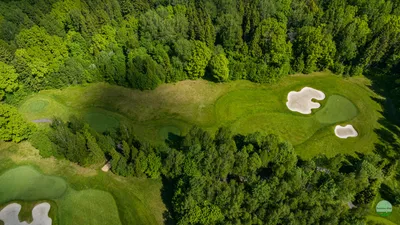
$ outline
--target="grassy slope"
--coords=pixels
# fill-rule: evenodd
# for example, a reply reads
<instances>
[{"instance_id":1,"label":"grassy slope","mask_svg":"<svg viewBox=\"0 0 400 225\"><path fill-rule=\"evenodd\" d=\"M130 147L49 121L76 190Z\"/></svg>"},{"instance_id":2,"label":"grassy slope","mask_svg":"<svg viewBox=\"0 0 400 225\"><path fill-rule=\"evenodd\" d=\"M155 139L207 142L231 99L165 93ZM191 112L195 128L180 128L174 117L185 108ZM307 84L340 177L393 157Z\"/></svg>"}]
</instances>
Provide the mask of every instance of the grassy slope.
<instances>
[{"instance_id":1,"label":"grassy slope","mask_svg":"<svg viewBox=\"0 0 400 225\"><path fill-rule=\"evenodd\" d=\"M346 98L342 96L338 95L331 95L328 99L324 107L316 113L316 119L321 123L330 124L337 123L345 121L352 119L358 115L358 111L354 104Z\"/></svg>"},{"instance_id":2,"label":"grassy slope","mask_svg":"<svg viewBox=\"0 0 400 225\"><path fill-rule=\"evenodd\" d=\"M373 150L373 143L378 139L373 129L379 127L377 120L379 116L380 105L370 98L377 96L367 87L368 83L367 79L360 77L346 79L325 73L316 73L311 75L298 75L287 77L277 84L267 85L256 84L246 81L239 81L217 84L201 80L180 82L176 84L165 84L152 91L143 92L101 83L89 85L85 87L79 86L72 87L61 90L47 90L34 95L21 104L20 110L29 120L59 116L66 118L72 114L77 114L86 119L95 126L99 124L115 124L115 119L133 123L135 131L139 137L153 141L162 141L169 132L185 134L192 125L196 124L210 131L214 131L220 126L229 126L237 133L245 133L259 131L266 133L277 133L294 144L301 157L310 157L319 153L330 155L338 153L367 152ZM324 119L324 113L304 115L288 110L285 104L288 91L299 90L304 86L308 86L321 90L326 94L327 98L321 102L323 107L317 110L329 112L338 118ZM344 124L350 123L359 131L360 137L343 140L336 137L333 131L336 121L340 121ZM332 95L346 97L338 102L328 102ZM38 110L35 101L45 106ZM348 110L352 103L356 106ZM358 115L354 117L355 109Z\"/></svg>"},{"instance_id":3,"label":"grassy slope","mask_svg":"<svg viewBox=\"0 0 400 225\"><path fill-rule=\"evenodd\" d=\"M59 220L54 224L91 224L95 225L108 224L162 224L163 219L161 214L165 211L165 207L160 197L161 181L157 180L137 179L122 178L109 173L105 173L91 169L82 168L64 160L47 159L43 159L38 155L38 151L32 147L26 142L18 144L0 142L0 174L4 174L12 168L23 165L29 165L37 168L45 174L40 176L54 178L54 176L60 177L68 183L69 188L65 194L60 198L55 198L52 202L57 203L58 216ZM106 214L110 210L114 210L114 213ZM36 202L24 202L32 205ZM0 204L0 208L8 203ZM121 222L115 220L119 216ZM78 220L85 223L76 223ZM17 199L23 200L19 197L13 197ZM9 181L4 183L12 184ZM46 198L41 196L42 200ZM107 207L103 207L106 203Z\"/></svg>"}]
</instances>

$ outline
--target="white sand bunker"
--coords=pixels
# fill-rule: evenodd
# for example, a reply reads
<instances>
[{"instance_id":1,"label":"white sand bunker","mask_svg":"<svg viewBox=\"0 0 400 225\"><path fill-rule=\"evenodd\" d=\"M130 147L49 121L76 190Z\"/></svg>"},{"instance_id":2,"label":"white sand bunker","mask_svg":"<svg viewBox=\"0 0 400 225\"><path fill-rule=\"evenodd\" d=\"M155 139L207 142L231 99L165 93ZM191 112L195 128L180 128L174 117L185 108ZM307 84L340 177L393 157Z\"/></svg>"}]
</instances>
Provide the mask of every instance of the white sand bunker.
<instances>
[{"instance_id":1,"label":"white sand bunker","mask_svg":"<svg viewBox=\"0 0 400 225\"><path fill-rule=\"evenodd\" d=\"M312 110L320 107L320 103L312 102L312 99L321 100L325 99L325 94L321 91L309 87L305 87L300 91L299 92L293 91L289 92L288 96L287 97L288 100L286 104L288 108L292 111L298 112L304 114L311 114Z\"/></svg>"},{"instance_id":2,"label":"white sand bunker","mask_svg":"<svg viewBox=\"0 0 400 225\"><path fill-rule=\"evenodd\" d=\"M108 172L111 168L111 164L109 160L101 169L103 172Z\"/></svg>"},{"instance_id":3,"label":"white sand bunker","mask_svg":"<svg viewBox=\"0 0 400 225\"><path fill-rule=\"evenodd\" d=\"M335 133L337 137L345 139L349 137L356 137L358 136L358 132L356 131L352 125L347 125L343 127L344 126L337 125L335 128Z\"/></svg>"},{"instance_id":4,"label":"white sand bunker","mask_svg":"<svg viewBox=\"0 0 400 225\"><path fill-rule=\"evenodd\" d=\"M50 225L52 224L52 219L48 217L48 213L50 209L50 204L46 203L42 203L35 206L32 211L32 215L33 221L29 224L25 221L21 222L19 220L18 215L21 209L21 205L16 203L13 203L8 205L0 211L0 218L4 223L4 225Z\"/></svg>"}]
</instances>

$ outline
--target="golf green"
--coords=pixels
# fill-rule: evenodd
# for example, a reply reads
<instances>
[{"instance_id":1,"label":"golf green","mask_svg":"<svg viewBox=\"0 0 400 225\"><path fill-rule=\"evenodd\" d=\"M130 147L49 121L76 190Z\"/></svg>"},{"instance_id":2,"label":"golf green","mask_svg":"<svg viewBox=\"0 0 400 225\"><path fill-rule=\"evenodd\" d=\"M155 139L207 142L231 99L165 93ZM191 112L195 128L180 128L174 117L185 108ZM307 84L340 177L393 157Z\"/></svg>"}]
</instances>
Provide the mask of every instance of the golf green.
<instances>
[{"instance_id":1,"label":"golf green","mask_svg":"<svg viewBox=\"0 0 400 225\"><path fill-rule=\"evenodd\" d=\"M30 102L27 106L31 112L39 113L45 110L45 109L49 103L48 101L44 100L38 100Z\"/></svg>"},{"instance_id":2,"label":"golf green","mask_svg":"<svg viewBox=\"0 0 400 225\"><path fill-rule=\"evenodd\" d=\"M7 171L0 176L0 204L2 204L12 200L21 200L32 201L46 199L56 199L62 196L66 190L67 186L66 182L62 179L58 177L44 175L35 170L33 167L27 166L21 166Z\"/></svg>"},{"instance_id":3,"label":"golf green","mask_svg":"<svg viewBox=\"0 0 400 225\"><path fill-rule=\"evenodd\" d=\"M351 119L357 116L358 112L357 108L356 107L351 101L344 97L339 95L333 95L329 96L327 101L321 110L317 111L315 115L316 115L316 119L321 123L326 124L332 124L346 121Z\"/></svg>"}]
</instances>

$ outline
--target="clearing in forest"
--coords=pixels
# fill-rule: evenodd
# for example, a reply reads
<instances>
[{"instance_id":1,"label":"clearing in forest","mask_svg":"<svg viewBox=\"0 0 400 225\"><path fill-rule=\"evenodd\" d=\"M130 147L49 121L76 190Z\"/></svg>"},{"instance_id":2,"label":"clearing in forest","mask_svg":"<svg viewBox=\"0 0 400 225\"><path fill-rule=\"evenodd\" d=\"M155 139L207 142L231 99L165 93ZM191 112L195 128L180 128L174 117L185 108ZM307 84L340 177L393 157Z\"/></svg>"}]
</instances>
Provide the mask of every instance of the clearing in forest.
<instances>
[{"instance_id":1,"label":"clearing in forest","mask_svg":"<svg viewBox=\"0 0 400 225\"><path fill-rule=\"evenodd\" d=\"M325 72L306 75L295 75L286 77L276 84L257 84L246 81L233 81L225 83L214 83L203 80L184 81L173 84L164 84L151 91L141 91L100 83L83 86L76 86L60 90L46 90L32 96L24 101L19 109L29 120L58 116L66 119L73 114L80 116L99 131L117 126L119 121L132 124L136 135L143 139L160 142L186 133L194 124L214 133L219 126L228 126L236 133L246 134L257 131L265 133L274 133L291 142L300 156L307 158L320 153L331 155L339 153L368 152L373 150L373 143L378 139L373 129L381 127L378 122L380 105L372 99L378 97L368 88L369 80L362 77L344 78ZM289 110L286 105L288 93L294 90L300 90L304 87L311 87L317 90L321 90L326 98L317 102L321 105L318 109L313 109L312 114L302 114ZM341 139L336 137L333 132L336 125L345 122L357 128L359 136L351 139ZM39 100L49 102L42 111L38 112L31 109L32 102Z\"/></svg>"}]
</instances>

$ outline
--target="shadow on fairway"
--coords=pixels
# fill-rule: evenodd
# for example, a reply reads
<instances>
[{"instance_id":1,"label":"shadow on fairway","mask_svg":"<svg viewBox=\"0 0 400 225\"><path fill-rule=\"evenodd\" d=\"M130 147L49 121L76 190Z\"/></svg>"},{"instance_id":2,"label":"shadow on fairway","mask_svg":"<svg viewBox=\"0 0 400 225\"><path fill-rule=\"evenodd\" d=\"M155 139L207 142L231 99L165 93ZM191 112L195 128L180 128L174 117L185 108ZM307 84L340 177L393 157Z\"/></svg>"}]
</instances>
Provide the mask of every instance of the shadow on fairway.
<instances>
[{"instance_id":1,"label":"shadow on fairway","mask_svg":"<svg viewBox=\"0 0 400 225\"><path fill-rule=\"evenodd\" d=\"M176 220L175 222L173 218L173 213L172 208L173 210L172 202L175 186L174 184L176 183L178 178L174 179L169 179L163 176L162 177L162 181L163 185L161 191L161 197L167 209L163 214L164 222L165 225L171 225L176 224Z\"/></svg>"},{"instance_id":2,"label":"shadow on fairway","mask_svg":"<svg viewBox=\"0 0 400 225\"><path fill-rule=\"evenodd\" d=\"M171 132L168 132L168 137L169 138L165 139L165 143L171 148L178 149L181 145L182 140L183 142L184 137L181 136Z\"/></svg>"},{"instance_id":3,"label":"shadow on fairway","mask_svg":"<svg viewBox=\"0 0 400 225\"><path fill-rule=\"evenodd\" d=\"M382 127L378 129L374 129L374 131L378 136L381 143L375 143L375 153L380 155L381 157L386 158L392 161L399 156L400 152L400 112L398 106L397 108L394 100L393 102L393 96L389 93L393 84L387 82L387 80L383 79L379 76L375 76L375 72L379 75L379 71L374 71L372 70L367 76L372 82L372 84L368 86L370 89L381 96L381 98L373 97L370 98L381 105L382 111L378 112L383 116L377 121Z\"/></svg>"},{"instance_id":4,"label":"shadow on fairway","mask_svg":"<svg viewBox=\"0 0 400 225\"><path fill-rule=\"evenodd\" d=\"M398 190L397 192L387 185L382 183L379 191L382 198L388 201L393 205L397 206L399 203L400 198Z\"/></svg>"}]
</instances>

